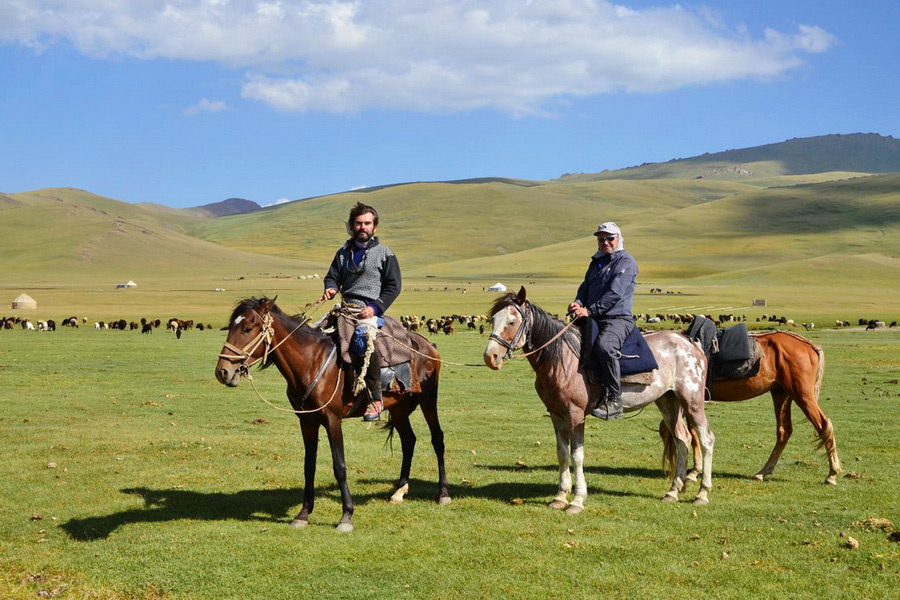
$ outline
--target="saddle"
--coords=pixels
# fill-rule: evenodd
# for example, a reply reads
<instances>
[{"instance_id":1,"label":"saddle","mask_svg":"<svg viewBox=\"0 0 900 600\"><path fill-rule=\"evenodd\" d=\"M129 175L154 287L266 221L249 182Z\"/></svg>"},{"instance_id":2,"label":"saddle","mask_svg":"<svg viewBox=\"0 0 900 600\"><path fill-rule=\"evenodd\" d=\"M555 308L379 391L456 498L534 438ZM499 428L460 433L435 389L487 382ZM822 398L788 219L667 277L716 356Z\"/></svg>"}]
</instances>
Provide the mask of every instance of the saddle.
<instances>
[{"instance_id":1,"label":"saddle","mask_svg":"<svg viewBox=\"0 0 900 600\"><path fill-rule=\"evenodd\" d=\"M694 319L686 333L689 338L699 343L709 362L707 382L748 378L758 374L763 351L753 336L749 335L746 323L740 323L729 328L718 329L712 321L703 315L694 315Z\"/></svg>"},{"instance_id":2,"label":"saddle","mask_svg":"<svg viewBox=\"0 0 900 600\"><path fill-rule=\"evenodd\" d=\"M382 391L396 393L408 391L416 392L420 391L419 382L413 379L410 362L413 357L413 342L408 332L397 319L388 315L383 315L385 323L375 340L375 347L381 357L382 366L381 373ZM344 367L352 373L356 372L349 348L356 324L337 311L327 316L322 329L334 327L334 338L339 350L339 355Z\"/></svg>"}]
</instances>

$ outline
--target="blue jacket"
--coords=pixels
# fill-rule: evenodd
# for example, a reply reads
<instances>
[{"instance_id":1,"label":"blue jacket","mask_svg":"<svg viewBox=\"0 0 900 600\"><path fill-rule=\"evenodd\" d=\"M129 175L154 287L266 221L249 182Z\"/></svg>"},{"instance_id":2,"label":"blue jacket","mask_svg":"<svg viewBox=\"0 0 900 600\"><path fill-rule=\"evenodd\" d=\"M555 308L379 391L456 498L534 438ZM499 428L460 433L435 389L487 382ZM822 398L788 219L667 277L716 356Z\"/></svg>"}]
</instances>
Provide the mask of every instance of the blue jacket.
<instances>
[{"instance_id":1,"label":"blue jacket","mask_svg":"<svg viewBox=\"0 0 900 600\"><path fill-rule=\"evenodd\" d=\"M635 285L638 268L635 259L623 249L606 256L600 250L594 254L583 281L577 292L576 301L588 309L589 314L592 318L615 317L632 317Z\"/></svg>"}]
</instances>

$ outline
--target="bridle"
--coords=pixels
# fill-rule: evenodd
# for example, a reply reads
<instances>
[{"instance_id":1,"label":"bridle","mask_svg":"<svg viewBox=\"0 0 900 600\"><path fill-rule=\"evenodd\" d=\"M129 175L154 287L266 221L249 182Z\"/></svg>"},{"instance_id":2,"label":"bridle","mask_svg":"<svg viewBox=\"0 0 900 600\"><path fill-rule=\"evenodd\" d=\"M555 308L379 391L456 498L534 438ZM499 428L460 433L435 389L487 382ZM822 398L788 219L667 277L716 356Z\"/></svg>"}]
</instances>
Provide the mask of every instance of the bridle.
<instances>
[{"instance_id":1,"label":"bridle","mask_svg":"<svg viewBox=\"0 0 900 600\"><path fill-rule=\"evenodd\" d=\"M523 347L529 343L531 325L530 313L527 302L522 306L512 302L509 306L517 311L522 318L522 322L512 340L508 342L500 336L492 331L489 338L507 349L506 354L500 359L503 361L509 360L513 353L519 346L519 341L524 337Z\"/></svg>"},{"instance_id":2,"label":"bridle","mask_svg":"<svg viewBox=\"0 0 900 600\"><path fill-rule=\"evenodd\" d=\"M241 377L246 377L262 400L274 408L281 410L286 410L275 406L260 395L253 384L253 379L248 369L261 360L265 363L268 359L268 355L289 339L301 327L309 320L303 319L300 324L277 344L272 346L274 337L273 318L270 312L260 315L257 311L252 310L260 319L262 323L260 331L255 338L246 344L243 348L239 348L225 341L223 348L236 353L232 354L219 353L219 357L226 360L239 363L238 372ZM337 348L335 343L327 359L323 362L299 403L302 407L323 375L327 367L336 356ZM324 405L312 410L287 410L297 414L317 412L326 408L334 397L338 387L339 377L332 395ZM263 345L263 356L248 362L261 344Z\"/></svg>"},{"instance_id":3,"label":"bridle","mask_svg":"<svg viewBox=\"0 0 900 600\"><path fill-rule=\"evenodd\" d=\"M240 363L238 368L239 372L242 377L248 375L249 368L261 360L266 363L269 353L273 350L272 343L274 335L273 320L271 313L260 315L256 310L251 311L259 317L262 323L260 330L256 337L246 344L243 348L239 348L227 342L224 343L223 349L228 349L236 354L228 354L220 353L219 357L232 362ZM249 362L260 345L263 345L263 356Z\"/></svg>"}]
</instances>

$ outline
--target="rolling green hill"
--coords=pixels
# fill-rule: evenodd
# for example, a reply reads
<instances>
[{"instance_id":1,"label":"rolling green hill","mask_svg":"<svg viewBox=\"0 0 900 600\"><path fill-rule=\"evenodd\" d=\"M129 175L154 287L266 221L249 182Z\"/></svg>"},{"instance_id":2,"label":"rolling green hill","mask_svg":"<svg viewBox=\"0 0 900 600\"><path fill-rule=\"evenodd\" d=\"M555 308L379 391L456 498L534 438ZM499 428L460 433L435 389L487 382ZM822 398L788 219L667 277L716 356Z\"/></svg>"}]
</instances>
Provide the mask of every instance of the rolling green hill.
<instances>
[{"instance_id":1,"label":"rolling green hill","mask_svg":"<svg viewBox=\"0 0 900 600\"><path fill-rule=\"evenodd\" d=\"M221 279L261 271L305 273L319 265L307 262L246 253L207 242L185 234L185 227L192 219L171 211L152 210L70 188L51 188L27 193L5 195L6 201L0 203L1 235L0 243L0 269L6 282L25 283L57 283L111 285L131 279L144 281L181 281Z\"/></svg>"},{"instance_id":2,"label":"rolling green hill","mask_svg":"<svg viewBox=\"0 0 900 600\"><path fill-rule=\"evenodd\" d=\"M673 159L664 163L649 163L631 168L592 174L571 175L563 179L587 181L607 179L648 179L695 178L737 180L743 181L785 175L803 175L841 171L864 173L885 173L900 172L900 141L889 136L857 133L847 135L837 134L805 138L797 138L778 143L743 149L730 150L682 159Z\"/></svg>"}]
</instances>

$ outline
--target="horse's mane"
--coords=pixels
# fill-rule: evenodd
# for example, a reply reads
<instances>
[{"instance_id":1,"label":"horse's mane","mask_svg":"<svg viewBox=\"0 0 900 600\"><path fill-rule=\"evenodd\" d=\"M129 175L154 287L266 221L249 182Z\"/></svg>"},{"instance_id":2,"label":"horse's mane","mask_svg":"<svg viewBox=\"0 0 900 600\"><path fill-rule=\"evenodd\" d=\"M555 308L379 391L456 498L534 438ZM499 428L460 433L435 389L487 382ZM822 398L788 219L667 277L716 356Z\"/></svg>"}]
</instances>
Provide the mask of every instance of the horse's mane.
<instances>
[{"instance_id":1,"label":"horse's mane","mask_svg":"<svg viewBox=\"0 0 900 600\"><path fill-rule=\"evenodd\" d=\"M533 316L533 324L530 337L532 347L539 347L559 333L567 325L534 303L529 301ZM553 364L560 364L564 357L564 342L578 356L580 355L581 337L580 332L577 327L572 327L561 336L541 350L537 355L537 365L546 362ZM495 300L489 311L489 317L493 318L496 314L512 304L517 304L517 295L510 292L499 297Z\"/></svg>"},{"instance_id":2,"label":"horse's mane","mask_svg":"<svg viewBox=\"0 0 900 600\"><path fill-rule=\"evenodd\" d=\"M333 344L333 339L321 331L306 324L307 317L301 314L292 316L285 313L278 305L273 303L270 312L274 316L283 322L284 326L292 332L291 336L301 342L308 343L310 340ZM262 304L269 301L269 297L263 296L261 298L251 297L243 300L238 303L232 313L228 323L233 323L236 318L250 310L258 312ZM274 354L270 354L266 362L259 368L264 369L274 364Z\"/></svg>"}]
</instances>

